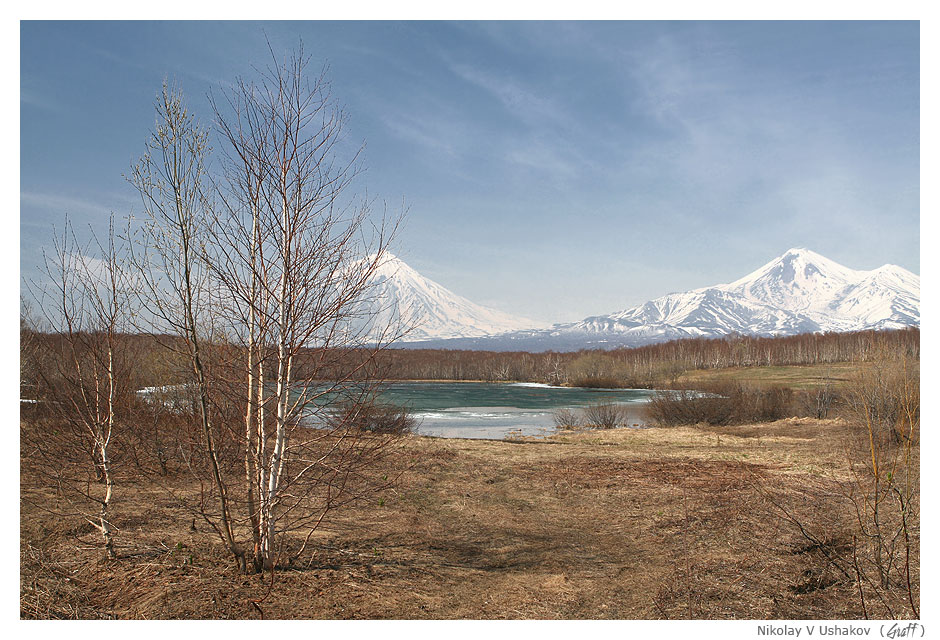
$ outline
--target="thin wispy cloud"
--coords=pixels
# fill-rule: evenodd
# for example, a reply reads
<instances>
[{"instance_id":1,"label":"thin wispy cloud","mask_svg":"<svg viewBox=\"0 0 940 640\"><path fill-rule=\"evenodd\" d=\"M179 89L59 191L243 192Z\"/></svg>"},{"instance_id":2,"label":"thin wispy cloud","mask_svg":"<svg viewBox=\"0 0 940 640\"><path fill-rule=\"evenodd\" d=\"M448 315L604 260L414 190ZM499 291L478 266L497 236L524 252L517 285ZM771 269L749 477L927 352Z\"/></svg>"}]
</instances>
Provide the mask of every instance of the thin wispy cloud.
<instances>
[{"instance_id":1,"label":"thin wispy cloud","mask_svg":"<svg viewBox=\"0 0 940 640\"><path fill-rule=\"evenodd\" d=\"M658 153L651 154L657 161L668 163L675 174L693 182L706 184L710 190L727 191L757 180L785 180L789 171L804 172L809 163L826 162L826 153L805 153L808 148L834 148L835 140L821 131L808 137L806 130L814 125L813 118L786 105L785 97L774 91L753 91L746 83L746 75L733 58L722 57L704 62L696 57L690 47L668 37L661 37L653 48L634 53L629 57L631 74L635 81L637 104L664 129L665 137L657 141Z\"/></svg>"},{"instance_id":2,"label":"thin wispy cloud","mask_svg":"<svg viewBox=\"0 0 940 640\"><path fill-rule=\"evenodd\" d=\"M141 63L135 57L110 50L96 44L88 44L79 40L79 45L95 55L106 60L109 64L122 66L138 70L148 70L147 65Z\"/></svg>"},{"instance_id":3,"label":"thin wispy cloud","mask_svg":"<svg viewBox=\"0 0 940 640\"><path fill-rule=\"evenodd\" d=\"M465 273L463 295L476 295L511 313L560 321L611 311L673 291L707 285L740 273L792 246L806 246L852 267L879 260L918 271L919 179L919 26L910 22L650 22L602 22L94 23L28 23L22 28L22 246L28 257L47 241L43 230L68 212L82 223L135 209L135 203L113 197L125 185L120 175L139 154L153 115L147 111L163 77L179 75L199 121L208 122L205 92L269 62L268 38L276 52L288 51L303 39L315 69L328 62L336 98L349 109L348 150L354 153L364 139L369 196L407 201L410 221L401 248L430 273ZM533 255L566 255L541 265L537 278L505 278L502 273L531 274ZM67 117L48 117L61 104ZM526 279L524 293L512 286Z\"/></svg>"},{"instance_id":4,"label":"thin wispy cloud","mask_svg":"<svg viewBox=\"0 0 940 640\"><path fill-rule=\"evenodd\" d=\"M448 67L461 80L482 91L485 96L501 105L507 122L517 124L512 133L499 135L485 131L481 132L491 146L493 159L505 163L506 169L540 173L548 180L569 181L583 171L594 168L595 159L583 151L583 147L590 145L589 137L579 132L582 127L581 116L568 110L562 102L548 95L542 95L522 82L509 76L464 63L449 62Z\"/></svg>"},{"instance_id":5,"label":"thin wispy cloud","mask_svg":"<svg viewBox=\"0 0 940 640\"><path fill-rule=\"evenodd\" d=\"M21 105L24 105L52 113L61 113L65 111L64 107L57 102L32 90L26 89L21 89L20 94L20 99Z\"/></svg>"},{"instance_id":6,"label":"thin wispy cloud","mask_svg":"<svg viewBox=\"0 0 940 640\"><path fill-rule=\"evenodd\" d=\"M381 116L382 121L391 133L400 139L414 145L450 156L456 156L455 145L449 141L453 134L452 130L444 123L437 122L427 114L423 116L412 113L400 113L393 114L387 113Z\"/></svg>"},{"instance_id":7,"label":"thin wispy cloud","mask_svg":"<svg viewBox=\"0 0 940 640\"><path fill-rule=\"evenodd\" d=\"M531 142L513 145L505 149L504 159L509 163L529 168L561 178L567 179L575 177L580 171L580 166L560 152L554 146L538 142Z\"/></svg>"},{"instance_id":8,"label":"thin wispy cloud","mask_svg":"<svg viewBox=\"0 0 940 640\"><path fill-rule=\"evenodd\" d=\"M20 195L20 270L25 283L31 282L35 284L46 283L47 277L44 268L45 259L54 255L54 237L61 238L67 218L71 223L77 240L90 247L96 234L99 239L107 237L107 223L114 210L101 202L74 196L21 190ZM114 200L122 202L128 201L124 196ZM94 265L94 259L88 258L90 264Z\"/></svg>"},{"instance_id":9,"label":"thin wispy cloud","mask_svg":"<svg viewBox=\"0 0 940 640\"><path fill-rule=\"evenodd\" d=\"M30 206L51 213L57 213L63 215L73 215L77 214L90 217L110 216L113 209L101 203L72 196L25 191L20 191L20 204Z\"/></svg>"},{"instance_id":10,"label":"thin wispy cloud","mask_svg":"<svg viewBox=\"0 0 940 640\"><path fill-rule=\"evenodd\" d=\"M571 117L551 99L537 94L513 79L464 64L452 64L451 68L455 74L464 80L484 90L501 103L514 118L529 126L547 122L556 125L560 124L564 125L571 122Z\"/></svg>"}]
</instances>

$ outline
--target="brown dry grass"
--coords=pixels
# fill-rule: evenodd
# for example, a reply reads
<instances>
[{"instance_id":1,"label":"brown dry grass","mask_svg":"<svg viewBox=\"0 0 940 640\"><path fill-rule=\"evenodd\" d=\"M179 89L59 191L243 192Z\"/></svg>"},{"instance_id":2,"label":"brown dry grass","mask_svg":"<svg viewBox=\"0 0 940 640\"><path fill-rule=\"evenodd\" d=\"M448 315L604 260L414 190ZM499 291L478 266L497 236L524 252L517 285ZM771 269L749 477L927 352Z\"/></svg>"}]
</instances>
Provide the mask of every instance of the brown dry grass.
<instances>
[{"instance_id":1,"label":"brown dry grass","mask_svg":"<svg viewBox=\"0 0 940 640\"><path fill-rule=\"evenodd\" d=\"M115 504L118 560L106 561L91 527L63 520L32 505L54 505L54 491L32 486L24 472L21 526L21 616L32 618L504 618L546 619L565 618L858 618L862 615L852 583L833 574L822 554L770 508L759 487L768 485L837 550L844 544L846 507L839 499L836 480L845 477L845 422L799 419L739 427L566 432L543 441L497 442L408 437L397 464L408 469L395 489L341 513L315 536L314 552L297 565L265 576L240 576L213 536L161 490L119 486Z\"/></svg>"},{"instance_id":2,"label":"brown dry grass","mask_svg":"<svg viewBox=\"0 0 940 640\"><path fill-rule=\"evenodd\" d=\"M833 363L810 365L793 365L738 367L690 370L683 373L674 385L678 387L736 382L760 386L785 386L795 389L812 389L831 384L834 388L842 388L863 370L869 367L867 362L855 362Z\"/></svg>"}]
</instances>

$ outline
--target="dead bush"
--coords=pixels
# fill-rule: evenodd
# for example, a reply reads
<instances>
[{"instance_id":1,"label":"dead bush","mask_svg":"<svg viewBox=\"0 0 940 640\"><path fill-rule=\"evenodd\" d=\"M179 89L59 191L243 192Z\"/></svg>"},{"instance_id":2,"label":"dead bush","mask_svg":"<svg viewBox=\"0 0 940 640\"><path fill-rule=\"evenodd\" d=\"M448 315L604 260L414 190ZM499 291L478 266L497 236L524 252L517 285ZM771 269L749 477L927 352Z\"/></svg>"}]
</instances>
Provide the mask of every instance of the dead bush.
<instances>
[{"instance_id":1,"label":"dead bush","mask_svg":"<svg viewBox=\"0 0 940 640\"><path fill-rule=\"evenodd\" d=\"M659 391L650 399L649 414L652 420L661 426L672 426L705 423L716 426L762 422L771 422L789 416L793 393L790 389L779 387L751 387L737 383L725 383L700 390Z\"/></svg>"},{"instance_id":2,"label":"dead bush","mask_svg":"<svg viewBox=\"0 0 940 640\"><path fill-rule=\"evenodd\" d=\"M328 420L329 428L334 429L351 429L357 431L380 434L399 435L416 432L417 420L407 408L386 404L371 404L353 403L341 406Z\"/></svg>"},{"instance_id":3,"label":"dead bush","mask_svg":"<svg viewBox=\"0 0 940 640\"><path fill-rule=\"evenodd\" d=\"M831 412L841 404L839 393L827 382L823 387L796 392L794 396L794 411L802 417L810 417L818 419L829 419Z\"/></svg>"},{"instance_id":4,"label":"dead bush","mask_svg":"<svg viewBox=\"0 0 940 640\"><path fill-rule=\"evenodd\" d=\"M850 384L846 396L847 409L856 427L855 440L846 448L853 477L846 494L856 513L854 569L866 616L880 604L889 617L897 618L899 609L906 608L915 618L919 616L919 586L917 576L919 549L919 362L906 355L884 352L874 359L872 366L861 371ZM867 607L863 596L866 591L870 591Z\"/></svg>"},{"instance_id":5,"label":"dead bush","mask_svg":"<svg viewBox=\"0 0 940 640\"><path fill-rule=\"evenodd\" d=\"M562 408L560 409L556 409L553 413L553 418L556 428L563 429L578 429L582 424L582 418L574 411L567 408Z\"/></svg>"},{"instance_id":6,"label":"dead bush","mask_svg":"<svg viewBox=\"0 0 940 640\"><path fill-rule=\"evenodd\" d=\"M584 424L599 429L611 429L623 426L626 422L627 417L624 408L620 405L612 403L596 403L583 408Z\"/></svg>"},{"instance_id":7,"label":"dead bush","mask_svg":"<svg viewBox=\"0 0 940 640\"><path fill-rule=\"evenodd\" d=\"M840 525L839 544L832 544L825 517L801 515L786 507L780 496L765 487L762 492L781 518L792 526L810 545L804 549L819 552L823 570L834 569L837 578L852 583L865 618L919 618L919 362L906 354L884 352L880 354L848 384L844 392L845 413L853 431L844 444L846 466L851 478L839 482L841 498L853 520ZM794 587L802 592L818 588L830 579L825 571L818 572Z\"/></svg>"}]
</instances>

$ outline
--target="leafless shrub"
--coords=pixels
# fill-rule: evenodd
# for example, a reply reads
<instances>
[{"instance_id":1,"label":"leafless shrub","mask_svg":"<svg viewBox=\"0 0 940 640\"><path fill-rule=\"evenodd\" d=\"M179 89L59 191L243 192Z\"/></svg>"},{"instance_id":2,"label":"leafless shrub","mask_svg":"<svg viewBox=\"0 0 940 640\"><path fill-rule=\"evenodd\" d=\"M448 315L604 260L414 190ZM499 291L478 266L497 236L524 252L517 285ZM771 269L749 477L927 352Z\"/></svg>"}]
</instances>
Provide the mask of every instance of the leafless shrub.
<instances>
[{"instance_id":1,"label":"leafless shrub","mask_svg":"<svg viewBox=\"0 0 940 640\"><path fill-rule=\"evenodd\" d=\"M100 532L108 557L115 558L112 517L115 476L120 437L126 422L126 409L132 399L132 354L122 337L132 313L132 286L127 271L125 248L117 243L112 216L107 237L103 244L92 232L92 241L82 246L67 218L61 237L55 237L53 255L44 255L44 279L29 286L38 299L47 324L56 332L42 338L37 334L32 334L36 401L52 416L51 433L45 434L34 425L22 431L25 459L47 486L56 486L65 498L65 505L56 507L62 514L83 519Z\"/></svg>"},{"instance_id":2,"label":"leafless shrub","mask_svg":"<svg viewBox=\"0 0 940 640\"><path fill-rule=\"evenodd\" d=\"M416 432L417 421L408 409L389 404L349 403L338 408L333 416L328 418L328 425L335 430L339 425L348 424L354 429L360 431L379 434L400 435Z\"/></svg>"},{"instance_id":3,"label":"leafless shrub","mask_svg":"<svg viewBox=\"0 0 940 640\"><path fill-rule=\"evenodd\" d=\"M779 387L750 387L737 383L708 386L704 391L683 390L675 391L659 391L650 399L649 414L652 420L662 426L671 426L704 423L716 426L774 421L789 416L792 399L792 390Z\"/></svg>"},{"instance_id":4,"label":"leafless shrub","mask_svg":"<svg viewBox=\"0 0 940 640\"><path fill-rule=\"evenodd\" d=\"M818 419L827 419L838 404L840 400L839 394L827 379L826 384L821 387L795 392L794 397L795 410L802 416L812 417Z\"/></svg>"},{"instance_id":5,"label":"leafless shrub","mask_svg":"<svg viewBox=\"0 0 940 640\"><path fill-rule=\"evenodd\" d=\"M196 419L196 413L193 403L180 404L176 399L166 404L155 401L154 397L144 398L139 394L128 410L128 426L125 431L125 438L129 445L129 455L137 473L141 478L153 480L155 475L164 478L177 475L185 471L190 456L189 452L194 444L190 428Z\"/></svg>"},{"instance_id":6,"label":"leafless shrub","mask_svg":"<svg viewBox=\"0 0 940 640\"><path fill-rule=\"evenodd\" d=\"M734 421L738 423L759 422L770 422L790 416L793 391L789 388L776 386L768 387L749 387L741 385L732 388L730 396L733 404Z\"/></svg>"},{"instance_id":7,"label":"leafless shrub","mask_svg":"<svg viewBox=\"0 0 940 640\"><path fill-rule=\"evenodd\" d=\"M856 438L847 448L853 477L846 493L856 512L856 542L855 569L861 598L866 586L873 590L891 618L897 615L888 604L891 591L904 593L912 615L919 618L915 572L919 553L918 507L919 503L919 362L904 355L886 352L868 368L861 371L851 383L846 394L846 403L857 427Z\"/></svg>"},{"instance_id":8,"label":"leafless shrub","mask_svg":"<svg viewBox=\"0 0 940 640\"><path fill-rule=\"evenodd\" d=\"M906 357L886 353L880 358L875 360L870 366L863 369L851 381L844 399L846 413L856 423L866 425L866 430L871 430L873 439L888 437L897 445L912 435L914 425L919 423L919 362Z\"/></svg>"},{"instance_id":9,"label":"leafless shrub","mask_svg":"<svg viewBox=\"0 0 940 640\"><path fill-rule=\"evenodd\" d=\"M624 408L620 405L612 403L598 403L587 406L583 410L583 423L594 428L603 429L614 429L625 425L627 416Z\"/></svg>"},{"instance_id":10,"label":"leafless shrub","mask_svg":"<svg viewBox=\"0 0 940 640\"><path fill-rule=\"evenodd\" d=\"M582 418L574 411L568 408L562 408L554 410L553 414L553 418L556 428L563 429L576 429L582 426Z\"/></svg>"},{"instance_id":11,"label":"leafless shrub","mask_svg":"<svg viewBox=\"0 0 940 640\"><path fill-rule=\"evenodd\" d=\"M309 538L328 512L382 483L364 480L400 434L413 428L413 419L403 411L373 403L382 374L375 356L404 330L397 318L385 321L372 279L387 260L387 249L400 219L372 213L372 202L350 194L359 171L359 150L345 144L346 113L335 101L324 69L318 77L307 74L308 59L301 49L258 70L255 82L239 81L225 94L225 106L212 103L223 150L223 180L209 174L209 134L189 112L179 91L166 85L156 104L157 125L131 178L144 203L143 245L136 262L145 275L147 311L190 372L186 385L193 397L185 406L164 408L189 416L177 442L184 468L201 487L196 500L187 505L215 531L242 571L270 570L304 550L290 535ZM160 452L155 458L161 473L170 469Z\"/></svg>"},{"instance_id":12,"label":"leafless shrub","mask_svg":"<svg viewBox=\"0 0 940 640\"><path fill-rule=\"evenodd\" d=\"M697 424L702 422L714 425L724 425L729 423L732 417L731 404L726 397L704 395L699 392L688 390L658 391L649 399L648 412L652 421L661 426L671 426Z\"/></svg>"}]
</instances>

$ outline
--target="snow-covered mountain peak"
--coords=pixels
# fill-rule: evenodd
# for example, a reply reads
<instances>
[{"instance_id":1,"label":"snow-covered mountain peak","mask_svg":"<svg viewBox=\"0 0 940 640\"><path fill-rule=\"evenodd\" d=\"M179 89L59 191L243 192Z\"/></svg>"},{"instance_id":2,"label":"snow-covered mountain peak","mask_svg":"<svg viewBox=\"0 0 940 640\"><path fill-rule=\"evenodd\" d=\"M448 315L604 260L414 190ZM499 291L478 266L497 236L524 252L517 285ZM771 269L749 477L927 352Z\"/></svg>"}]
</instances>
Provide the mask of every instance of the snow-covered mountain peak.
<instances>
[{"instance_id":1,"label":"snow-covered mountain peak","mask_svg":"<svg viewBox=\"0 0 940 640\"><path fill-rule=\"evenodd\" d=\"M866 274L883 280L891 280L907 282L912 285L915 285L919 291L919 276L897 265L891 264L886 264Z\"/></svg>"},{"instance_id":2,"label":"snow-covered mountain peak","mask_svg":"<svg viewBox=\"0 0 940 640\"><path fill-rule=\"evenodd\" d=\"M856 281L859 272L848 268L806 248L794 248L747 275L723 287L727 290L743 290L771 282L787 285L804 285L825 280L832 280L842 282Z\"/></svg>"},{"instance_id":3,"label":"snow-covered mountain peak","mask_svg":"<svg viewBox=\"0 0 940 640\"><path fill-rule=\"evenodd\" d=\"M867 273L848 268L806 248L793 248L744 277L729 284L715 287L721 290L739 295L750 301L792 312L823 312L849 287L859 282Z\"/></svg>"},{"instance_id":4,"label":"snow-covered mountain peak","mask_svg":"<svg viewBox=\"0 0 940 640\"><path fill-rule=\"evenodd\" d=\"M482 306L454 293L418 272L393 254L387 252L373 274L371 297L373 302L371 314L373 323L378 327L392 325L408 330L405 341L420 341L434 339L467 338L499 334L539 326L536 322Z\"/></svg>"},{"instance_id":5,"label":"snow-covered mountain peak","mask_svg":"<svg viewBox=\"0 0 940 640\"><path fill-rule=\"evenodd\" d=\"M376 268L376 273L386 276L393 275L403 268L413 271L407 264L392 253L388 251L384 251L381 257L381 261ZM366 263L370 263L375 260L377 254L370 254L365 260Z\"/></svg>"}]
</instances>

